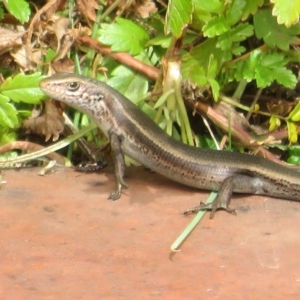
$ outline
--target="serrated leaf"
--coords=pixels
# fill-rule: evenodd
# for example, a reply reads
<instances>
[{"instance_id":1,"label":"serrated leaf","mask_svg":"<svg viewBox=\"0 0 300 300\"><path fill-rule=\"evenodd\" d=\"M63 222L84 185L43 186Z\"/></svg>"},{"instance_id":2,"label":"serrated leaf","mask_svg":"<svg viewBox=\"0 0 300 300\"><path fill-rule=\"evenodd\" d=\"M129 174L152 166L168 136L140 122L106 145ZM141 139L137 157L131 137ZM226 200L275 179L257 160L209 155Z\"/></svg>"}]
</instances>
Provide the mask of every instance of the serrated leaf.
<instances>
[{"instance_id":1,"label":"serrated leaf","mask_svg":"<svg viewBox=\"0 0 300 300\"><path fill-rule=\"evenodd\" d=\"M127 52L133 55L136 55L142 52L145 46L149 40L149 36L147 32L143 28L129 20L121 18L117 18L116 23L110 24L102 24L101 29L98 30L99 36L98 40L102 43L106 45L110 45L112 50L116 52Z\"/></svg>"},{"instance_id":2,"label":"serrated leaf","mask_svg":"<svg viewBox=\"0 0 300 300\"><path fill-rule=\"evenodd\" d=\"M0 88L0 93L8 97L13 101L19 103L17 102L22 102L32 104L38 104L45 96L43 92L39 89L39 83L43 77L40 73L35 73L30 75L26 75L22 73L20 73L14 77L15 78L10 77L6 79L3 83Z\"/></svg>"},{"instance_id":3,"label":"serrated leaf","mask_svg":"<svg viewBox=\"0 0 300 300\"><path fill-rule=\"evenodd\" d=\"M170 44L171 40L171 36L159 35L150 40L149 41L147 44L147 46L153 45L160 46L163 48L168 48Z\"/></svg>"},{"instance_id":4,"label":"serrated leaf","mask_svg":"<svg viewBox=\"0 0 300 300\"><path fill-rule=\"evenodd\" d=\"M231 26L235 24L239 21L241 17L243 12L242 10L244 7L246 3L246 1L244 0L234 0L232 1L231 2L228 10L226 13L226 19L229 25L231 25Z\"/></svg>"},{"instance_id":5,"label":"serrated leaf","mask_svg":"<svg viewBox=\"0 0 300 300\"><path fill-rule=\"evenodd\" d=\"M148 90L148 82L145 77L125 66L121 65L114 69L112 73L112 77L109 79L108 84L117 90L124 95L134 103L137 104L140 99L144 97ZM136 57L145 62L145 58L141 56Z\"/></svg>"},{"instance_id":6,"label":"serrated leaf","mask_svg":"<svg viewBox=\"0 0 300 300\"><path fill-rule=\"evenodd\" d=\"M229 25L225 19L224 15L219 15L221 16L216 16L206 24L203 28L203 35L210 38L220 35L230 30L230 26Z\"/></svg>"},{"instance_id":7,"label":"serrated leaf","mask_svg":"<svg viewBox=\"0 0 300 300\"><path fill-rule=\"evenodd\" d=\"M0 94L0 125L4 127L8 127L13 128L18 124L17 112L14 106L10 103L9 102L9 98L5 96Z\"/></svg>"},{"instance_id":8,"label":"serrated leaf","mask_svg":"<svg viewBox=\"0 0 300 300\"><path fill-rule=\"evenodd\" d=\"M194 29L198 29L198 31L202 31L203 26L211 19L212 19L211 13L205 10L198 6L194 6L194 10L193 10L191 27Z\"/></svg>"},{"instance_id":9,"label":"serrated leaf","mask_svg":"<svg viewBox=\"0 0 300 300\"><path fill-rule=\"evenodd\" d=\"M211 1L203 0L193 0L193 5L199 7L205 11L212 13L216 13L219 14L222 12L224 5L223 1L217 0L209 0Z\"/></svg>"},{"instance_id":10,"label":"serrated leaf","mask_svg":"<svg viewBox=\"0 0 300 300\"><path fill-rule=\"evenodd\" d=\"M262 79L266 82L269 80L270 82L266 85L259 87L264 87L270 84L275 80L280 84L281 84L288 88L294 88L297 82L296 78L292 71L287 69L285 66L289 61L284 57L283 53L273 52L275 53L261 53L261 57L260 64L257 70L262 74L260 75L266 78Z\"/></svg>"},{"instance_id":11,"label":"serrated leaf","mask_svg":"<svg viewBox=\"0 0 300 300\"><path fill-rule=\"evenodd\" d=\"M23 24L24 23L28 21L30 16L31 12L29 5L26 1L22 0L5 0L4 3L8 11Z\"/></svg>"},{"instance_id":12,"label":"serrated leaf","mask_svg":"<svg viewBox=\"0 0 300 300\"><path fill-rule=\"evenodd\" d=\"M15 132L11 132L11 131L12 130L7 127L1 128L0 126L0 146L12 142L16 141L17 137L17 134Z\"/></svg>"},{"instance_id":13,"label":"serrated leaf","mask_svg":"<svg viewBox=\"0 0 300 300\"><path fill-rule=\"evenodd\" d=\"M277 47L285 51L289 50L290 44L296 40L296 36L300 33L300 28L299 24L293 26L287 29L285 26L278 24L276 18L271 15L271 10L259 10L254 16L254 24L255 32L258 39L262 38L266 44L272 48Z\"/></svg>"},{"instance_id":14,"label":"serrated leaf","mask_svg":"<svg viewBox=\"0 0 300 300\"><path fill-rule=\"evenodd\" d=\"M259 88L263 88L269 86L274 80L273 74L273 70L271 69L266 68L262 66L257 65L256 69L255 70L255 77L257 84L257 85Z\"/></svg>"},{"instance_id":15,"label":"serrated leaf","mask_svg":"<svg viewBox=\"0 0 300 300\"><path fill-rule=\"evenodd\" d=\"M292 25L297 23L299 19L300 9L300 1L296 1L276 0L271 0L272 3L274 3L274 7L272 13L275 16L277 16L277 20L279 24L285 24L286 27L290 27Z\"/></svg>"},{"instance_id":16,"label":"serrated leaf","mask_svg":"<svg viewBox=\"0 0 300 300\"><path fill-rule=\"evenodd\" d=\"M249 37L253 35L254 31L254 30L253 26L248 23L242 23L244 24L240 24L235 28L227 32L226 32L218 37L218 41L217 46L221 48L223 50L227 50L231 49L233 43L235 43L240 42L245 40Z\"/></svg>"},{"instance_id":17,"label":"serrated leaf","mask_svg":"<svg viewBox=\"0 0 300 300\"><path fill-rule=\"evenodd\" d=\"M262 52L259 50L253 50L249 56L246 61L238 61L235 65L231 66L232 71L231 76L238 81L245 79L249 82L255 79L259 88L263 88L270 85L272 82L276 81L286 87L291 88L295 86L296 82L296 78L294 74L284 66L287 62L287 61L282 53Z\"/></svg>"},{"instance_id":18,"label":"serrated leaf","mask_svg":"<svg viewBox=\"0 0 300 300\"><path fill-rule=\"evenodd\" d=\"M171 31L174 36L178 38L182 35L182 31L191 21L193 9L192 1L190 0L169 0L168 5L165 24L165 29L164 27L165 34L167 34Z\"/></svg>"},{"instance_id":19,"label":"serrated leaf","mask_svg":"<svg viewBox=\"0 0 300 300\"><path fill-rule=\"evenodd\" d=\"M254 50L250 55L246 61L242 68L242 77L243 77L248 81L250 81L254 79L256 70L257 69L257 65L259 65L259 61L261 52L258 50Z\"/></svg>"},{"instance_id":20,"label":"serrated leaf","mask_svg":"<svg viewBox=\"0 0 300 300\"><path fill-rule=\"evenodd\" d=\"M212 90L214 100L217 101L219 97L220 90L220 86L218 82L214 79L211 78L207 81L209 81L210 86Z\"/></svg>"},{"instance_id":21,"label":"serrated leaf","mask_svg":"<svg viewBox=\"0 0 300 300\"><path fill-rule=\"evenodd\" d=\"M248 23L246 22L247 23L243 23L239 24L236 28L234 28L230 31L231 33L231 37L232 41L236 42L240 42L246 40L246 39L254 34L254 27Z\"/></svg>"},{"instance_id":22,"label":"serrated leaf","mask_svg":"<svg viewBox=\"0 0 300 300\"><path fill-rule=\"evenodd\" d=\"M275 68L273 71L273 76L276 81L286 87L291 89L295 88L295 87L297 83L297 79L296 77L291 70L287 69L284 67L278 67L280 68Z\"/></svg>"},{"instance_id":23,"label":"serrated leaf","mask_svg":"<svg viewBox=\"0 0 300 300\"><path fill-rule=\"evenodd\" d=\"M244 8L243 9L243 14L241 19L244 21L245 20L249 17L250 14L254 15L257 12L258 8L262 6L264 2L264 0L252 0L250 1L246 1L246 4Z\"/></svg>"},{"instance_id":24,"label":"serrated leaf","mask_svg":"<svg viewBox=\"0 0 300 300\"><path fill-rule=\"evenodd\" d=\"M207 77L206 75L209 64L207 57L213 56L217 64L217 71L219 71L223 57L224 57L224 51L216 47L216 39L207 39L206 41L192 49L189 54L188 52L182 56L182 61L181 72L184 79L189 79L193 82L199 84L197 85L204 86L207 82Z\"/></svg>"},{"instance_id":25,"label":"serrated leaf","mask_svg":"<svg viewBox=\"0 0 300 300\"><path fill-rule=\"evenodd\" d=\"M300 102L298 102L296 106L294 108L290 113L288 117L288 119L293 121L295 122L299 122L300 120Z\"/></svg>"},{"instance_id":26,"label":"serrated leaf","mask_svg":"<svg viewBox=\"0 0 300 300\"><path fill-rule=\"evenodd\" d=\"M236 46L238 47L234 47L232 50L232 52L235 56L239 56L240 55L246 51L246 48L243 46Z\"/></svg>"},{"instance_id":27,"label":"serrated leaf","mask_svg":"<svg viewBox=\"0 0 300 300\"><path fill-rule=\"evenodd\" d=\"M260 57L262 66L264 66L270 68L281 67L287 64L288 60L285 58L283 53L275 52L273 53L261 53Z\"/></svg>"}]
</instances>

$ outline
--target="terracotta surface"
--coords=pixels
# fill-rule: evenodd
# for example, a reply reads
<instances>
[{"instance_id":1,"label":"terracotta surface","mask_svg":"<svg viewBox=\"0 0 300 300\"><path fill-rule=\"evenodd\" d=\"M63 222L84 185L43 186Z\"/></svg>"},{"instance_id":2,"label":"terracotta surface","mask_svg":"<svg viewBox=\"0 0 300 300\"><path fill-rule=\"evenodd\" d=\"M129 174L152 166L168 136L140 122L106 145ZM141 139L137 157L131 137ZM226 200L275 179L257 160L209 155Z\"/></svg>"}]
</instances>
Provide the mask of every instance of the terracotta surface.
<instances>
[{"instance_id":1,"label":"terracotta surface","mask_svg":"<svg viewBox=\"0 0 300 300\"><path fill-rule=\"evenodd\" d=\"M181 248L181 252L171 253L169 247L194 216L182 216L184 210L206 199L208 193L191 189L172 182L142 168L127 168L127 182L130 188L126 190L120 200L113 202L107 200L107 195L114 187L113 174L107 169L105 174L80 174L68 169L61 168L55 173L45 177L37 176L38 170L2 171L2 178L7 181L0 191L0 266L0 299L85 299L252 299L300 299L300 203L255 196L247 197L236 196L231 205L239 209L236 217L224 212L218 212L212 221L206 216Z\"/></svg>"}]
</instances>

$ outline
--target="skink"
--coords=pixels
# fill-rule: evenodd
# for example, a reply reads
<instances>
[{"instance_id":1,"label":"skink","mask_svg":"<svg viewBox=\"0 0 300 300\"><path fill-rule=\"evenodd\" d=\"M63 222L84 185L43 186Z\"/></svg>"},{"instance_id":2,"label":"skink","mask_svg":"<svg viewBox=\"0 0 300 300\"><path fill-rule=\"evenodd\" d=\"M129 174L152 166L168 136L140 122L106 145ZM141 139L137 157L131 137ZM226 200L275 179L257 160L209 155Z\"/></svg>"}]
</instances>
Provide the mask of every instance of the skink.
<instances>
[{"instance_id":1,"label":"skink","mask_svg":"<svg viewBox=\"0 0 300 300\"><path fill-rule=\"evenodd\" d=\"M196 188L218 191L218 195L211 205L200 205L198 209L211 209L211 219L217 209L222 208L230 212L236 211L228 206L232 193L244 193L265 195L278 198L300 201L300 182L299 178L300 172L278 164L263 158L246 154L198 148L186 145L174 139L168 135L153 121L128 99L111 87L104 83L88 77L67 73L58 73L41 81L40 87L46 95L65 103L86 114L97 124L110 141L114 156L115 164L116 190L109 195L109 199L116 200L121 196L122 189L127 187L123 179L124 173L124 154L154 171L182 184Z\"/></svg>"}]
</instances>

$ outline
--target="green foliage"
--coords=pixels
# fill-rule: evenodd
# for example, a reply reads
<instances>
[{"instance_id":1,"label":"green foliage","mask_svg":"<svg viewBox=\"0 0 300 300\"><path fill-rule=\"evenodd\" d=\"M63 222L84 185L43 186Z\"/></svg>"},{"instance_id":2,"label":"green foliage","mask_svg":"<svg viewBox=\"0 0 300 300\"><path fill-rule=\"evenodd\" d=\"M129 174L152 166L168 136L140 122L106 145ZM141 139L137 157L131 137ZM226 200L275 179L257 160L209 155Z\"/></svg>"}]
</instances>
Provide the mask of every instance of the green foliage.
<instances>
[{"instance_id":1,"label":"green foliage","mask_svg":"<svg viewBox=\"0 0 300 300\"><path fill-rule=\"evenodd\" d=\"M0 125L0 146L14 141L17 139L17 134L15 132L11 132L9 128L5 127L2 128Z\"/></svg>"},{"instance_id":2,"label":"green foliage","mask_svg":"<svg viewBox=\"0 0 300 300\"><path fill-rule=\"evenodd\" d=\"M243 12L241 19L243 21L247 19L250 15L255 15L255 14L259 8L260 7L263 5L264 1L265 0L253 0L249 1L246 1L246 3L244 7Z\"/></svg>"},{"instance_id":3,"label":"green foliage","mask_svg":"<svg viewBox=\"0 0 300 300\"><path fill-rule=\"evenodd\" d=\"M110 45L112 50L116 52L127 52L133 55L137 55L143 51L145 46L149 40L149 36L147 32L141 27L130 20L125 19L121 18L117 18L116 23L110 24L102 24L101 29L98 30L98 40L102 43L106 45Z\"/></svg>"},{"instance_id":4,"label":"green foliage","mask_svg":"<svg viewBox=\"0 0 300 300\"><path fill-rule=\"evenodd\" d=\"M242 61L242 60L235 64L230 66L231 70L231 79L238 81L245 79L249 82L256 80L258 87L263 88L271 85L275 81L289 88L293 88L296 84L297 80L294 74L284 66L288 63L288 59L284 57L283 53L269 51L267 52L263 52L259 50L256 50L251 52L247 59Z\"/></svg>"},{"instance_id":5,"label":"green foliage","mask_svg":"<svg viewBox=\"0 0 300 300\"><path fill-rule=\"evenodd\" d=\"M289 157L287 161L292 164L299 165L300 165L300 146L298 145L294 145L296 146L292 146L288 147L288 151Z\"/></svg>"},{"instance_id":6,"label":"green foliage","mask_svg":"<svg viewBox=\"0 0 300 300\"><path fill-rule=\"evenodd\" d=\"M277 20L279 24L285 24L286 28L292 25L297 23L299 19L300 9L300 1L296 1L276 0L271 0L272 3L274 3L274 7L272 13L275 16L277 16Z\"/></svg>"},{"instance_id":7,"label":"green foliage","mask_svg":"<svg viewBox=\"0 0 300 300\"><path fill-rule=\"evenodd\" d=\"M2 20L4 16L4 12L2 8L0 6L0 20Z\"/></svg>"},{"instance_id":8,"label":"green foliage","mask_svg":"<svg viewBox=\"0 0 300 300\"><path fill-rule=\"evenodd\" d=\"M0 88L0 93L15 102L22 102L30 104L36 104L40 103L40 100L45 97L41 90L39 88L39 83L43 77L40 73L35 73L30 75L26 75L22 73L20 73L14 77L15 78L10 77L6 79L3 83Z\"/></svg>"},{"instance_id":9,"label":"green foliage","mask_svg":"<svg viewBox=\"0 0 300 300\"><path fill-rule=\"evenodd\" d=\"M298 24L287 28L283 25L278 24L276 18L272 16L271 10L259 10L254 16L254 25L255 31L257 38L261 39L262 38L266 44L272 48L278 47L280 49L284 51L289 50L290 44L296 42L297 36L300 32L300 25Z\"/></svg>"},{"instance_id":10,"label":"green foliage","mask_svg":"<svg viewBox=\"0 0 300 300\"><path fill-rule=\"evenodd\" d=\"M288 119L294 122L299 122L300 120L300 102L298 102L296 106L294 108L290 113L288 117Z\"/></svg>"},{"instance_id":11,"label":"green foliage","mask_svg":"<svg viewBox=\"0 0 300 300\"><path fill-rule=\"evenodd\" d=\"M192 13L193 8L191 0L169 0L167 12L166 16L165 29L165 34L167 34L171 31L172 34L177 38L181 36L183 30L186 26L191 21Z\"/></svg>"},{"instance_id":12,"label":"green foliage","mask_svg":"<svg viewBox=\"0 0 300 300\"><path fill-rule=\"evenodd\" d=\"M8 102L10 101L9 98L1 94L0 95L0 126L13 128L18 124L17 111L15 107L10 103Z\"/></svg>"},{"instance_id":13,"label":"green foliage","mask_svg":"<svg viewBox=\"0 0 300 300\"><path fill-rule=\"evenodd\" d=\"M45 97L38 87L39 82L42 78L41 73L36 73L29 75L25 75L22 73L20 73L13 78L10 77L6 79L0 87L0 129L2 130L1 126L5 128L6 127L13 128L18 125L18 113L17 109L11 102L17 103L22 102L31 104L35 104L39 103L41 99Z\"/></svg>"},{"instance_id":14,"label":"green foliage","mask_svg":"<svg viewBox=\"0 0 300 300\"><path fill-rule=\"evenodd\" d=\"M288 138L291 143L296 143L298 139L298 131L295 123L294 123L287 121L288 134Z\"/></svg>"},{"instance_id":15,"label":"green foliage","mask_svg":"<svg viewBox=\"0 0 300 300\"><path fill-rule=\"evenodd\" d=\"M109 79L108 84L116 89L127 97L133 102L137 104L140 99L145 95L148 90L148 82L145 77L144 77L125 66L120 65L119 67L115 68L111 74L111 78Z\"/></svg>"},{"instance_id":16,"label":"green foliage","mask_svg":"<svg viewBox=\"0 0 300 300\"><path fill-rule=\"evenodd\" d=\"M7 9L15 18L19 20L22 24L28 21L30 16L31 12L29 5L26 1L22 0L3 0L3 2L5 5Z\"/></svg>"}]
</instances>

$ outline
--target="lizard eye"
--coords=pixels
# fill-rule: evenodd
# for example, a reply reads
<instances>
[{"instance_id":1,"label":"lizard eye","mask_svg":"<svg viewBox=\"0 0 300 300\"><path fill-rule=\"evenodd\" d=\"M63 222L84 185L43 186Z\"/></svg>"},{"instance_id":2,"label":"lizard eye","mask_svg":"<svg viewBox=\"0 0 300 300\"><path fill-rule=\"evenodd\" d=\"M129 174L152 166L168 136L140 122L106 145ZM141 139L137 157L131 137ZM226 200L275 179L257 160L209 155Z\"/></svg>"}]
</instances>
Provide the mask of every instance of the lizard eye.
<instances>
[{"instance_id":1,"label":"lizard eye","mask_svg":"<svg viewBox=\"0 0 300 300\"><path fill-rule=\"evenodd\" d=\"M68 84L68 89L72 91L74 91L78 89L79 87L80 86L78 82L71 82L69 83Z\"/></svg>"}]
</instances>

